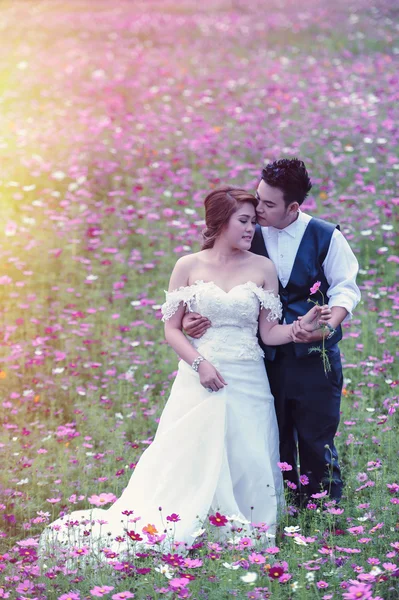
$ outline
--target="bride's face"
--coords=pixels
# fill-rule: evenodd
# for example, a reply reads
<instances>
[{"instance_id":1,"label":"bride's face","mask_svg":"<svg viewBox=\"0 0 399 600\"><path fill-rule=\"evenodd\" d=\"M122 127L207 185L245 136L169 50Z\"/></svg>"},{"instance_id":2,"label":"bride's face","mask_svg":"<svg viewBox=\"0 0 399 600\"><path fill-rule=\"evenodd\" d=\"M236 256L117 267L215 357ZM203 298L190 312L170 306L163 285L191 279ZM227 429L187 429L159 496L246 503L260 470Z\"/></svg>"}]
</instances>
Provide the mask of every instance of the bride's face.
<instances>
[{"instance_id":1,"label":"bride's face","mask_svg":"<svg viewBox=\"0 0 399 600\"><path fill-rule=\"evenodd\" d=\"M239 207L235 213L231 216L225 229L223 235L228 243L233 247L242 250L249 250L254 235L256 222L256 214L254 206L250 203L244 203L239 205Z\"/></svg>"}]
</instances>

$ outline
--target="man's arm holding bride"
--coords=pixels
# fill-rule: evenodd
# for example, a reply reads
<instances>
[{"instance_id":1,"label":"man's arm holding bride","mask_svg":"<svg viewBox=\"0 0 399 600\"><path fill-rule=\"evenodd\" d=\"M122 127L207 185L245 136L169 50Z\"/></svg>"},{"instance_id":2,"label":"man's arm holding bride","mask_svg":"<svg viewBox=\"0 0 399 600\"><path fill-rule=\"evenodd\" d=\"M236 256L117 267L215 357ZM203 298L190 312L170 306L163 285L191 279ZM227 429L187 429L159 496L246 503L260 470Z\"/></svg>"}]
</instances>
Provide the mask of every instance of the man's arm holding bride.
<instances>
[{"instance_id":1,"label":"man's arm holding bride","mask_svg":"<svg viewBox=\"0 0 399 600\"><path fill-rule=\"evenodd\" d=\"M281 345L294 341L298 341L294 332L303 332L309 335L313 335L326 323L331 319L331 311L327 305L322 306L314 305L304 316L290 324L280 324L275 320L270 320L270 311L264 307L260 312L259 319L259 331L263 344L272 346ZM278 297L278 281L275 267L271 260L262 257L262 261L265 274L264 289L273 293L274 297Z\"/></svg>"}]
</instances>

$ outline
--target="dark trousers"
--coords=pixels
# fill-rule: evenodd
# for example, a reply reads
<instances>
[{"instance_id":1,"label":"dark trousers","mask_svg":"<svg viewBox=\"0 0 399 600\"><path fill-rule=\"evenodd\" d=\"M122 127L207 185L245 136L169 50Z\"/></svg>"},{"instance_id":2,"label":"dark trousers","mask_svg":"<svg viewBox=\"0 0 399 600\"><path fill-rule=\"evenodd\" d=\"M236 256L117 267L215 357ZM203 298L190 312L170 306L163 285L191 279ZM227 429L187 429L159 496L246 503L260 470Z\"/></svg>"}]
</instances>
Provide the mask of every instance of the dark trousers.
<instances>
[{"instance_id":1,"label":"dark trousers","mask_svg":"<svg viewBox=\"0 0 399 600\"><path fill-rule=\"evenodd\" d=\"M280 439L280 461L291 464L294 470L283 472L284 478L291 481L297 485L298 500L304 504L312 494L327 490L330 497L337 500L341 498L343 485L334 438L339 424L341 395L343 380L341 361L338 344L328 350L331 364L331 372L326 376L323 369L322 360L319 354L309 355L302 358L296 358L292 343L278 348L275 361L265 361L272 392L274 396ZM305 486L299 483L299 474L308 476L309 484ZM298 452L300 467L298 473Z\"/></svg>"}]
</instances>

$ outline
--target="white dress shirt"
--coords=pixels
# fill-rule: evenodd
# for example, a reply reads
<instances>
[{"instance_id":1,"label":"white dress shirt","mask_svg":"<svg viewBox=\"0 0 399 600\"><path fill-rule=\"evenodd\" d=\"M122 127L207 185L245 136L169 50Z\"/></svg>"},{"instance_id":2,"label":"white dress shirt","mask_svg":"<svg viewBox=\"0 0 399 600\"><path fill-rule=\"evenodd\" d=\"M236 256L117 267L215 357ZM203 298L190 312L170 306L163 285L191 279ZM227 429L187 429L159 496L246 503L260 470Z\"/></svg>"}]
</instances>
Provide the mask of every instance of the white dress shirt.
<instances>
[{"instance_id":1,"label":"white dress shirt","mask_svg":"<svg viewBox=\"0 0 399 600\"><path fill-rule=\"evenodd\" d=\"M331 239L329 248L325 259L322 265L329 287L327 294L329 299L328 303L330 307L337 306L345 308L348 312L347 318L352 316L353 311L361 298L360 290L356 284L356 277L359 267L358 262L347 241L339 230L335 229ZM269 257L275 265L279 279L283 287L287 286L299 247L307 226L312 217L299 210L298 219L284 229L280 230L273 227L262 227L262 232Z\"/></svg>"}]
</instances>

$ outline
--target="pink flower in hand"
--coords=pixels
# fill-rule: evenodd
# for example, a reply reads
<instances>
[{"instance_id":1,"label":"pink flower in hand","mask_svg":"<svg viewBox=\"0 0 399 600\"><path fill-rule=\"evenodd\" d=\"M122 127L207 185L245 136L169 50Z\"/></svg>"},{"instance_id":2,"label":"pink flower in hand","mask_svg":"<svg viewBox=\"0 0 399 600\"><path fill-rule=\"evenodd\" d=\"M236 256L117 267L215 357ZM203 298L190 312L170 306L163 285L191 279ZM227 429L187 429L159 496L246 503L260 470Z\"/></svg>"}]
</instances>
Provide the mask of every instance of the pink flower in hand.
<instances>
[{"instance_id":1,"label":"pink flower in hand","mask_svg":"<svg viewBox=\"0 0 399 600\"><path fill-rule=\"evenodd\" d=\"M313 284L313 285L310 289L310 294L312 295L316 293L319 289L321 285L321 283L322 282L318 281L317 282Z\"/></svg>"}]
</instances>

